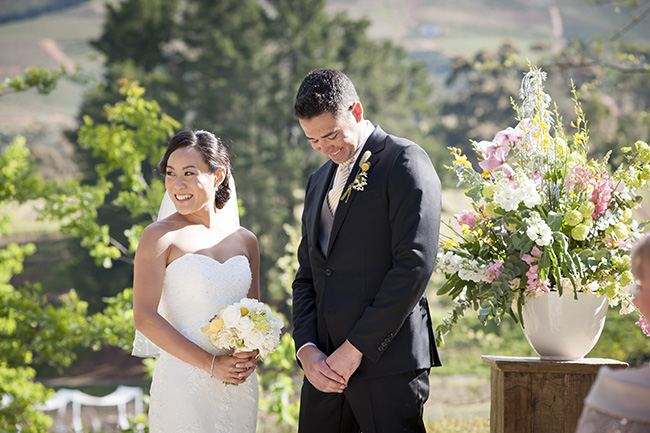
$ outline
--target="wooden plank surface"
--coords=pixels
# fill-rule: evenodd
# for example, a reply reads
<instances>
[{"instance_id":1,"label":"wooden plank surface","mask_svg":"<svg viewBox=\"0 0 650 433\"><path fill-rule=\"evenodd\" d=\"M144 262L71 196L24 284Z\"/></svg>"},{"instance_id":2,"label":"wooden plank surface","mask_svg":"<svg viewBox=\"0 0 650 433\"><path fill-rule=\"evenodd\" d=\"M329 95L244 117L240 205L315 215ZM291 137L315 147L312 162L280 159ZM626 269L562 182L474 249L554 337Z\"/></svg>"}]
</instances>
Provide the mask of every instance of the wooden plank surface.
<instances>
[{"instance_id":1,"label":"wooden plank surface","mask_svg":"<svg viewBox=\"0 0 650 433\"><path fill-rule=\"evenodd\" d=\"M623 368L627 367L626 363L610 359L590 358L574 361L550 361L527 357L482 356L483 361L491 367L491 390L490 433L574 433L586 397L600 367Z\"/></svg>"}]
</instances>

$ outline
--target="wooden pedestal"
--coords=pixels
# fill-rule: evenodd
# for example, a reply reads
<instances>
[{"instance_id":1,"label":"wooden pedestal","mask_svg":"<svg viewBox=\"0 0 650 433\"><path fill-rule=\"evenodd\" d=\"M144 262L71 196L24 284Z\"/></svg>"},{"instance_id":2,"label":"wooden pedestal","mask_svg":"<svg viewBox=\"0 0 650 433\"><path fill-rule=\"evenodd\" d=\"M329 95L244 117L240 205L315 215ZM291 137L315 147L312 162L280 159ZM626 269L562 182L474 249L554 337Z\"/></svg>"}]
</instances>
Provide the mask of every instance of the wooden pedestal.
<instances>
[{"instance_id":1,"label":"wooden pedestal","mask_svg":"<svg viewBox=\"0 0 650 433\"><path fill-rule=\"evenodd\" d=\"M491 367L491 394L490 433L574 433L583 407L584 400L590 389L600 367L607 366L614 368L627 368L627 363L609 359L590 358L574 361L547 361L529 357L514 357L482 356L483 361Z\"/></svg>"}]
</instances>

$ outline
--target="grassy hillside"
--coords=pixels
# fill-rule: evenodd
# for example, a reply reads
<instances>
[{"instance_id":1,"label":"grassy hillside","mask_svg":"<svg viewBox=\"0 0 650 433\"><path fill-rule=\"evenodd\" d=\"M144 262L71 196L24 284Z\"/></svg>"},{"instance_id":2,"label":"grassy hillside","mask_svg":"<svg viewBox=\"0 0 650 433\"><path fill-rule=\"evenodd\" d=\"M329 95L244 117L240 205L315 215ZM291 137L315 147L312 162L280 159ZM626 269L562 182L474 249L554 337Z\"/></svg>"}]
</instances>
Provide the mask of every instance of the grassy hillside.
<instances>
[{"instance_id":1,"label":"grassy hillside","mask_svg":"<svg viewBox=\"0 0 650 433\"><path fill-rule=\"evenodd\" d=\"M370 35L377 38L386 38L404 46L412 53L425 60L436 73L444 74L449 58L455 56L469 56L483 49L496 49L506 40L512 42L526 56L535 60L539 55L539 48L550 49L571 39L586 39L597 33L606 36L627 22L627 15L610 5L589 5L583 0L533 0L329 0L329 8L333 11L345 11L355 18L366 18L371 21ZM650 26L641 24L625 37L629 40L650 40Z\"/></svg>"},{"instance_id":2,"label":"grassy hillside","mask_svg":"<svg viewBox=\"0 0 650 433\"><path fill-rule=\"evenodd\" d=\"M90 49L89 40L96 37L100 34L104 11L101 1L91 1L62 11L43 15L35 18L0 24L0 79L19 74L26 68L33 66L57 68L62 64L72 68L77 64L83 67L88 77L100 71L100 58ZM81 85L62 82L54 93L47 96L38 95L35 91L16 95L7 90L1 97L0 110L0 131L13 132L31 128L38 123L57 127L71 125L77 113L83 90Z\"/></svg>"},{"instance_id":3,"label":"grassy hillside","mask_svg":"<svg viewBox=\"0 0 650 433\"><path fill-rule=\"evenodd\" d=\"M44 13L59 10L85 2L86 0L23 0L19 1L11 0L0 0L0 22L8 22L20 19L24 19L37 16Z\"/></svg>"},{"instance_id":4,"label":"grassy hillside","mask_svg":"<svg viewBox=\"0 0 650 433\"><path fill-rule=\"evenodd\" d=\"M415 56L426 61L437 76L444 76L450 58L459 55L469 56L482 49L494 49L507 40L511 41L527 56L534 59L538 54L536 47L551 47L565 42L567 38L586 38L596 33L606 35L623 24L627 18L610 6L585 5L583 0L558 1L544 0L528 1L516 0L329 0L328 9L333 13L344 11L355 18L367 18L371 23L369 31L371 37L389 39L403 46ZM100 72L101 60L87 43L101 33L104 11L103 0L92 0L55 12L47 13L38 17L0 24L0 79L18 74L29 66L57 67L63 63L69 66L81 65L89 76ZM18 95L3 94L0 106L0 130L20 130L36 123L68 126L72 123L82 96L82 89L78 84L62 83L57 91L46 97L30 93ZM629 34L629 38L650 40L650 26L639 25ZM57 3L53 0L32 0L28 3L0 0L0 5L9 4L24 7Z\"/></svg>"}]
</instances>

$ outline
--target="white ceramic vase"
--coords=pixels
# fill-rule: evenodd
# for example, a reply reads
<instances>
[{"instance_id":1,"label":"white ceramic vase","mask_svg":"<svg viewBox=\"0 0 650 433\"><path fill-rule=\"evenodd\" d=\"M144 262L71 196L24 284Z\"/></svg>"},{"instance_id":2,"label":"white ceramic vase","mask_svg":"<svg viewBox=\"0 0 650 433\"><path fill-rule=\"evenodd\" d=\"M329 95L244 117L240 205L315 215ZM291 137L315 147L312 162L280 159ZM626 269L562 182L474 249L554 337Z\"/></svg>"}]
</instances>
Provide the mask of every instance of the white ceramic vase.
<instances>
[{"instance_id":1,"label":"white ceramic vase","mask_svg":"<svg viewBox=\"0 0 650 433\"><path fill-rule=\"evenodd\" d=\"M577 301L573 293L567 292L560 296L555 292L549 292L527 300L522 309L523 323L523 331L530 345L543 360L575 360L580 359L587 355L595 345L604 327L608 304L606 295L598 297L596 294L579 292Z\"/></svg>"}]
</instances>

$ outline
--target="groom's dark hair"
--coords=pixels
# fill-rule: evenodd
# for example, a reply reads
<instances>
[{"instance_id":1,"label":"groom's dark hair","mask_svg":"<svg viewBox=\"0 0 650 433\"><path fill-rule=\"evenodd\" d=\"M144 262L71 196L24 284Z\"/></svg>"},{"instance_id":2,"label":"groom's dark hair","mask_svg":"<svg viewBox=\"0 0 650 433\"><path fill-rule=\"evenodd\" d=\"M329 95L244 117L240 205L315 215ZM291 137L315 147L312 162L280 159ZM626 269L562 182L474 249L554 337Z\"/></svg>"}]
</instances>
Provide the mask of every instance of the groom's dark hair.
<instances>
[{"instance_id":1,"label":"groom's dark hair","mask_svg":"<svg viewBox=\"0 0 650 433\"><path fill-rule=\"evenodd\" d=\"M350 109L353 103L359 101L359 98L352 82L345 74L337 70L329 69L317 69L307 74L303 80L297 93L294 108L294 113L297 118L302 119L311 119L326 113L330 113L334 118L339 118L342 113Z\"/></svg>"}]
</instances>

